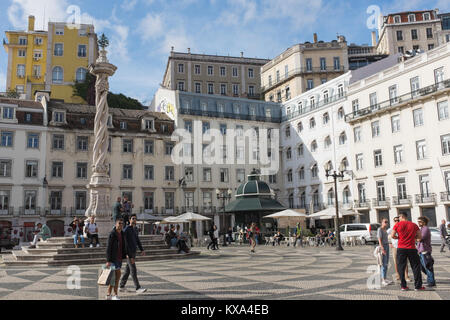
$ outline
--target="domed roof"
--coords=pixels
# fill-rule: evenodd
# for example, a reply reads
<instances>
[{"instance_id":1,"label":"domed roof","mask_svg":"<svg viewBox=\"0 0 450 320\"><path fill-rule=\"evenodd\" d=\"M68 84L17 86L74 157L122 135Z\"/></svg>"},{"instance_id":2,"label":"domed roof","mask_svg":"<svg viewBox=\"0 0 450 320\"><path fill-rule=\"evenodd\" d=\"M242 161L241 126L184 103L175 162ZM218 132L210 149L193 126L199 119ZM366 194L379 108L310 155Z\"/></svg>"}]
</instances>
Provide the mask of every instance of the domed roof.
<instances>
[{"instance_id":1,"label":"domed roof","mask_svg":"<svg viewBox=\"0 0 450 320\"><path fill-rule=\"evenodd\" d=\"M238 188L236 192L236 197L255 196L272 196L271 190L268 184L264 181L260 181L260 176L254 169L248 177L248 181L241 184Z\"/></svg>"}]
</instances>

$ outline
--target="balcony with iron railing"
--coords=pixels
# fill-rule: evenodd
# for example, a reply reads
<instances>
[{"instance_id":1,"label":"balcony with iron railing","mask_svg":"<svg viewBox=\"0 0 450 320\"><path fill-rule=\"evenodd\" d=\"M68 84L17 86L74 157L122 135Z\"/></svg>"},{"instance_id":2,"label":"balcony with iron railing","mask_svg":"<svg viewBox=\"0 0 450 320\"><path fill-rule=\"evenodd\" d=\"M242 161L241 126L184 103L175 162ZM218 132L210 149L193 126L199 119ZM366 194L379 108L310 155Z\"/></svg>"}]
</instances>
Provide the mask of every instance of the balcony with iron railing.
<instances>
[{"instance_id":1,"label":"balcony with iron railing","mask_svg":"<svg viewBox=\"0 0 450 320\"><path fill-rule=\"evenodd\" d=\"M0 216L4 217L7 216L13 216L14 214L14 207L8 207L6 204L4 207L0 206Z\"/></svg>"},{"instance_id":2,"label":"balcony with iron railing","mask_svg":"<svg viewBox=\"0 0 450 320\"><path fill-rule=\"evenodd\" d=\"M383 110L387 110L391 108L396 107L411 101L422 98L436 92L444 90L450 88L450 79L448 79L443 81L405 94L376 104L363 109L357 110L345 116L346 121L349 122L361 118L365 116L370 115Z\"/></svg>"},{"instance_id":3,"label":"balcony with iron railing","mask_svg":"<svg viewBox=\"0 0 450 320\"><path fill-rule=\"evenodd\" d=\"M450 191L445 191L447 192L441 192L440 195L441 202L446 203L450 203Z\"/></svg>"},{"instance_id":4,"label":"balcony with iron railing","mask_svg":"<svg viewBox=\"0 0 450 320\"><path fill-rule=\"evenodd\" d=\"M393 196L392 199L392 206L395 207L405 206L406 207L411 207L412 205L412 196L408 195L404 196Z\"/></svg>"},{"instance_id":5,"label":"balcony with iron railing","mask_svg":"<svg viewBox=\"0 0 450 320\"><path fill-rule=\"evenodd\" d=\"M233 119L246 120L264 122L281 123L281 117L272 116L270 117L258 115L230 113L217 111L204 110L187 108L181 107L178 112L183 115L187 115L202 116L216 118L224 118Z\"/></svg>"},{"instance_id":6,"label":"balcony with iron railing","mask_svg":"<svg viewBox=\"0 0 450 320\"><path fill-rule=\"evenodd\" d=\"M296 68L288 72L281 75L277 78L267 85L261 87L262 92L266 92L298 75L303 75L319 73L340 73L345 71L344 65L337 68L333 66L326 66L324 67L309 67L311 68L304 67Z\"/></svg>"},{"instance_id":7,"label":"balcony with iron railing","mask_svg":"<svg viewBox=\"0 0 450 320\"><path fill-rule=\"evenodd\" d=\"M366 199L361 199L363 200L354 200L354 208L357 209L370 209L370 201Z\"/></svg>"},{"instance_id":8,"label":"balcony with iron railing","mask_svg":"<svg viewBox=\"0 0 450 320\"><path fill-rule=\"evenodd\" d=\"M434 193L429 193L427 194L416 194L415 197L416 204L421 205L435 205L436 203L436 194Z\"/></svg>"},{"instance_id":9,"label":"balcony with iron railing","mask_svg":"<svg viewBox=\"0 0 450 320\"><path fill-rule=\"evenodd\" d=\"M372 201L372 206L375 208L389 208L390 206L390 199L389 197L385 197L383 198L373 198Z\"/></svg>"},{"instance_id":10,"label":"balcony with iron railing","mask_svg":"<svg viewBox=\"0 0 450 320\"><path fill-rule=\"evenodd\" d=\"M313 104L309 103L300 109L297 106L297 110L293 112L291 112L283 116L282 117L281 122L284 122L296 117L310 112L317 109L322 108L322 107L338 101L343 100L346 98L346 94L344 91L342 94L338 94L330 97L327 98L329 99L324 99L320 100Z\"/></svg>"}]
</instances>

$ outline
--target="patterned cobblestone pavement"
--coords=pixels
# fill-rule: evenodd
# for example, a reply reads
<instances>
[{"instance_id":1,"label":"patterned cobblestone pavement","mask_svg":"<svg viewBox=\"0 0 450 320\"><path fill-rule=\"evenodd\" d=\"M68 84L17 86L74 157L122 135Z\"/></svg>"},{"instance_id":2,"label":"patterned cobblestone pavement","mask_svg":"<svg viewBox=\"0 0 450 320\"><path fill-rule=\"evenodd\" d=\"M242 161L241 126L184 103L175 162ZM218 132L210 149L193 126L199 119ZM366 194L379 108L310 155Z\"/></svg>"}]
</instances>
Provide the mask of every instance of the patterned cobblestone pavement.
<instances>
[{"instance_id":1,"label":"patterned cobblestone pavement","mask_svg":"<svg viewBox=\"0 0 450 320\"><path fill-rule=\"evenodd\" d=\"M373 246L345 247L344 252L337 252L332 248L303 248L258 246L256 254L250 254L248 247L231 246L215 251L209 251L203 248L194 248L203 251L201 255L195 258L179 260L144 262L137 264L139 279L143 287L148 288L148 292L142 295L137 295L133 292L119 294L122 300L133 299L166 300L184 299L191 300L232 299L309 300L415 300L450 300L450 256L449 252L441 254L436 246L434 254L437 288L424 292L407 291L402 292L398 283L377 289L369 289L367 285L368 279L373 273L369 268L376 264L373 254ZM105 298L106 287L98 287L96 283L100 270L100 266L80 266L81 276L80 289L69 289L67 285L68 276L66 268L33 267L27 268L5 268L3 265L0 269L0 299L5 300L41 299L62 300L69 299L92 300ZM391 258L389 269L389 276L392 280L393 267ZM131 276L126 288L133 290Z\"/></svg>"}]
</instances>

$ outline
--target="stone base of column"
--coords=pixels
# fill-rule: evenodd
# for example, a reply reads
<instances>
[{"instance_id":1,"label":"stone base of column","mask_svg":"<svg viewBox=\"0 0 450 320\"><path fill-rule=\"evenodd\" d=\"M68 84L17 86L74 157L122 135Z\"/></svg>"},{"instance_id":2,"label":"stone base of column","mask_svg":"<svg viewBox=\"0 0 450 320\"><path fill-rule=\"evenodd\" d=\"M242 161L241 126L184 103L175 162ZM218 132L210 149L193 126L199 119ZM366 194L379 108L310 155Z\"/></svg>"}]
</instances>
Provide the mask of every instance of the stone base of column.
<instances>
[{"instance_id":1,"label":"stone base of column","mask_svg":"<svg viewBox=\"0 0 450 320\"><path fill-rule=\"evenodd\" d=\"M111 191L110 180L108 176L94 174L91 179L91 183L87 187L90 191L90 204L85 214L86 217L95 216L98 229L99 233L99 237L108 237L113 227L112 214L112 209L110 201L110 193Z\"/></svg>"},{"instance_id":2,"label":"stone base of column","mask_svg":"<svg viewBox=\"0 0 450 320\"><path fill-rule=\"evenodd\" d=\"M100 218L96 218L96 222L98 227L98 231L99 237L104 237L108 238L110 233L112 230L114 226L114 225L113 221L110 219Z\"/></svg>"}]
</instances>

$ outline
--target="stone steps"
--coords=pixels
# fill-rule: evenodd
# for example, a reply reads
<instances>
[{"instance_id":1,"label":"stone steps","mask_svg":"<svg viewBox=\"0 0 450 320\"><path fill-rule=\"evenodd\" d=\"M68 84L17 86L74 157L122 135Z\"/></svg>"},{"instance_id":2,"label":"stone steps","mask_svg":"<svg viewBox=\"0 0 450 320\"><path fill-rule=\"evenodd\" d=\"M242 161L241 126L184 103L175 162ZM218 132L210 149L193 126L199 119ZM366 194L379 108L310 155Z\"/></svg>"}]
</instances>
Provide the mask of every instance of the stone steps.
<instances>
[{"instance_id":1,"label":"stone steps","mask_svg":"<svg viewBox=\"0 0 450 320\"><path fill-rule=\"evenodd\" d=\"M73 239L69 238L51 238L46 241L38 242L37 248L32 249L24 245L21 250L14 250L10 256L3 256L3 261L6 266L41 266L39 265L52 266L85 265L96 264L104 264L106 261L105 246L98 247L74 248ZM169 259L177 259L196 256L201 253L193 251L187 254L178 254L177 248L167 248L161 235L155 236L142 236L140 237L146 256L137 255L136 262L145 261ZM104 238L99 242L106 245L108 239Z\"/></svg>"}]
</instances>

